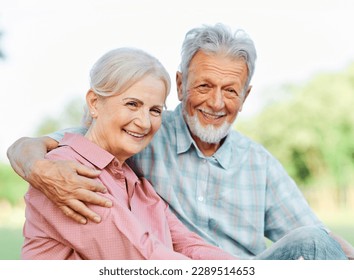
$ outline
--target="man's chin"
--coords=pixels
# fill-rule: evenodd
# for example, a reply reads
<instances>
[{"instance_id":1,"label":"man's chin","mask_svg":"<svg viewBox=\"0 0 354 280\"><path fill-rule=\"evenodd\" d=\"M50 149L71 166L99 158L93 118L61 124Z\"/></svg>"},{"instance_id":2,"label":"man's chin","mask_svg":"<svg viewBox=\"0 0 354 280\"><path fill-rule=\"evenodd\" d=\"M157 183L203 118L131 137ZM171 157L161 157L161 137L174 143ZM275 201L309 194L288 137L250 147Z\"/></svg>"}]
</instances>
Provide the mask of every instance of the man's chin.
<instances>
[{"instance_id":1,"label":"man's chin","mask_svg":"<svg viewBox=\"0 0 354 280\"><path fill-rule=\"evenodd\" d=\"M202 141L211 144L217 144L221 141L229 134L230 130L230 125L224 123L221 127L214 128L216 127L209 125L206 127L202 127L201 125L197 126L199 125L194 126L191 130L192 134L196 136Z\"/></svg>"},{"instance_id":2,"label":"man's chin","mask_svg":"<svg viewBox=\"0 0 354 280\"><path fill-rule=\"evenodd\" d=\"M184 112L184 118L188 126L191 133L192 134L197 137L203 142L205 142L211 144L217 144L229 134L231 128L231 124L230 124L226 121L217 126L211 124L203 125L202 124L196 115L192 116L188 115L188 113Z\"/></svg>"}]
</instances>

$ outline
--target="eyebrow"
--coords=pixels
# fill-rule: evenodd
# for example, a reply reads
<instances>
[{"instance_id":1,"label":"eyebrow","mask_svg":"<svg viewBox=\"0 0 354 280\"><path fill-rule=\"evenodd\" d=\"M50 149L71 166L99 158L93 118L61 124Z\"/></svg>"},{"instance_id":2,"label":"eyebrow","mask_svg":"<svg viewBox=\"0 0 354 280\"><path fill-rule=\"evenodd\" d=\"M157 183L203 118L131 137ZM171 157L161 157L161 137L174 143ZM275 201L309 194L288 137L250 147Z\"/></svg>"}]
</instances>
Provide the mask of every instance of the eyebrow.
<instances>
[{"instance_id":1,"label":"eyebrow","mask_svg":"<svg viewBox=\"0 0 354 280\"><path fill-rule=\"evenodd\" d=\"M137 102L141 105L144 105L144 102L139 99L132 97L127 97L122 99L124 100L122 101L133 100ZM162 107L163 109L164 105L165 104L161 105L156 104L156 105L151 106L153 107L157 106L158 107Z\"/></svg>"}]
</instances>

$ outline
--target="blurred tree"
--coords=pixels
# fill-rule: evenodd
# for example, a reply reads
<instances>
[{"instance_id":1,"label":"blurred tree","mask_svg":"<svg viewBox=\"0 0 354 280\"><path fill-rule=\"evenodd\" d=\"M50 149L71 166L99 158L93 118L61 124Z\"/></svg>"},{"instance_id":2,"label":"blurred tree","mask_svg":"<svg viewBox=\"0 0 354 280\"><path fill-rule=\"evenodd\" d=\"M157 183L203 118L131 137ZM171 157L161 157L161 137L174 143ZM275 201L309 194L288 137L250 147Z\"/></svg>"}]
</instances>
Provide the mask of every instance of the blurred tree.
<instances>
[{"instance_id":1,"label":"blurred tree","mask_svg":"<svg viewBox=\"0 0 354 280\"><path fill-rule=\"evenodd\" d=\"M81 98L76 98L69 101L66 106L64 106L62 111L59 116L54 116L48 117L40 123L36 131L36 135L42 135L50 133L55 131L61 129L69 127L78 126L80 125L83 114L83 110L84 102Z\"/></svg>"},{"instance_id":2,"label":"blurred tree","mask_svg":"<svg viewBox=\"0 0 354 280\"><path fill-rule=\"evenodd\" d=\"M281 102L269 104L262 113L250 120L238 123L238 129L261 143L266 147L282 162L289 173L299 185L306 186L312 184L331 185L337 187L339 194L353 181L354 167L354 112L352 108L354 103L354 63L344 71L336 73L319 74L303 86L286 86L278 89L278 94L284 91L291 92L291 99L287 93L286 98L282 98ZM344 200L344 196L338 195Z\"/></svg>"},{"instance_id":3,"label":"blurred tree","mask_svg":"<svg viewBox=\"0 0 354 280\"><path fill-rule=\"evenodd\" d=\"M26 182L14 172L9 164L0 163L0 202L4 200L8 201L12 205L23 202L23 196L28 187L28 183Z\"/></svg>"}]
</instances>

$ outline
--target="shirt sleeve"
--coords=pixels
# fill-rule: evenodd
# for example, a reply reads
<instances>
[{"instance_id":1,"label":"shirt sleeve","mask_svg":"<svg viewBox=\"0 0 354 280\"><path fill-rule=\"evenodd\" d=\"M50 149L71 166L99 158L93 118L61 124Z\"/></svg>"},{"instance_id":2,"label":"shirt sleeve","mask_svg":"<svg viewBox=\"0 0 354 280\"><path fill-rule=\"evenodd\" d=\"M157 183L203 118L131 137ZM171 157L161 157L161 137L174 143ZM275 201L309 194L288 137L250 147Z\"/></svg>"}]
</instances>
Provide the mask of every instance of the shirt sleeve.
<instances>
[{"instance_id":1,"label":"shirt sleeve","mask_svg":"<svg viewBox=\"0 0 354 280\"><path fill-rule=\"evenodd\" d=\"M187 259L189 258L167 247L154 236L149 230L145 229L129 210L121 205L115 200L113 208L95 207L90 208L101 216L103 220L98 224L89 221L86 225L81 225L71 220L62 214L60 210L41 193L32 187L30 191L26 196L26 225L24 228L25 244L23 248L22 255L22 259L74 259L78 258L83 259L103 260L116 259Z\"/></svg>"},{"instance_id":2,"label":"shirt sleeve","mask_svg":"<svg viewBox=\"0 0 354 280\"><path fill-rule=\"evenodd\" d=\"M46 135L47 136L57 141L58 142L60 142L64 136L65 133L73 133L85 135L88 129L85 127L71 127L73 128L68 128L53 132Z\"/></svg>"},{"instance_id":3,"label":"shirt sleeve","mask_svg":"<svg viewBox=\"0 0 354 280\"><path fill-rule=\"evenodd\" d=\"M172 237L173 242L174 250L183 254L187 256L192 259L208 260L223 260L227 259L234 260L237 258L230 254L215 246L211 245L207 243L199 236L195 233L189 230L167 207L166 210L166 214Z\"/></svg>"},{"instance_id":4,"label":"shirt sleeve","mask_svg":"<svg viewBox=\"0 0 354 280\"><path fill-rule=\"evenodd\" d=\"M269 155L267 167L266 203L265 224L265 236L271 240L276 241L290 231L301 226L316 225L327 230L321 221L317 217L308 204L305 198L292 178L287 173L278 160Z\"/></svg>"}]
</instances>

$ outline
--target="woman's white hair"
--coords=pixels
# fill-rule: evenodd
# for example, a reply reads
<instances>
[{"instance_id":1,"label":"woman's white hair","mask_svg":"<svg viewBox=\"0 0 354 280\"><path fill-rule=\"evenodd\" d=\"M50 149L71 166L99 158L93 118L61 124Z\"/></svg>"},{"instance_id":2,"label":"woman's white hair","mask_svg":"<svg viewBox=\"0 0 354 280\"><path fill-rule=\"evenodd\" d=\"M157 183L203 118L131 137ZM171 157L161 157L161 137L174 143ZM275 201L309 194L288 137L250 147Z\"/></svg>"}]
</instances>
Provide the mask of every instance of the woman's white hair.
<instances>
[{"instance_id":1,"label":"woman's white hair","mask_svg":"<svg viewBox=\"0 0 354 280\"><path fill-rule=\"evenodd\" d=\"M106 53L94 64L90 72L90 87L95 93L101 96L110 96L120 94L139 81L147 75L151 75L162 80L165 85L166 91L166 96L169 94L171 85L170 77L167 71L160 61L151 55L139 49L133 48L117 48ZM88 112L86 105L83 120L83 125L88 126L92 123L92 118Z\"/></svg>"}]
</instances>

